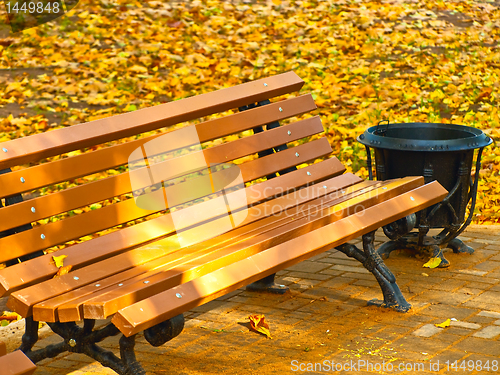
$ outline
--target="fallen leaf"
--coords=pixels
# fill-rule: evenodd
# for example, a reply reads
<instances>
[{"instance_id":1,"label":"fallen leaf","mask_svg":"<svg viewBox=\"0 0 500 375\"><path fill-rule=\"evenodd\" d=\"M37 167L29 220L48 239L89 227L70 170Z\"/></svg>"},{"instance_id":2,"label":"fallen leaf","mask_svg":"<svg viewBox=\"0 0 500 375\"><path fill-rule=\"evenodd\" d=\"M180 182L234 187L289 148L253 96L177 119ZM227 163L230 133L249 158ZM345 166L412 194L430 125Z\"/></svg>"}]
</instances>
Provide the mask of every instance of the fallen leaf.
<instances>
[{"instance_id":1,"label":"fallen leaf","mask_svg":"<svg viewBox=\"0 0 500 375\"><path fill-rule=\"evenodd\" d=\"M3 313L0 317L0 320L15 321L22 319L22 317L18 314L14 312L7 311L3 311Z\"/></svg>"},{"instance_id":2,"label":"fallen leaf","mask_svg":"<svg viewBox=\"0 0 500 375\"><path fill-rule=\"evenodd\" d=\"M70 265L64 267L60 267L58 271L54 277L54 278L59 277L68 273L69 273L72 268L72 266Z\"/></svg>"},{"instance_id":3,"label":"fallen leaf","mask_svg":"<svg viewBox=\"0 0 500 375\"><path fill-rule=\"evenodd\" d=\"M443 322L438 324L434 324L436 327L441 328L445 328L450 326L451 320L452 319L447 319L447 320Z\"/></svg>"},{"instance_id":4,"label":"fallen leaf","mask_svg":"<svg viewBox=\"0 0 500 375\"><path fill-rule=\"evenodd\" d=\"M442 258L435 257L431 257L428 262L423 265L423 267L432 268L434 268L438 267L442 260L440 259Z\"/></svg>"},{"instance_id":5,"label":"fallen leaf","mask_svg":"<svg viewBox=\"0 0 500 375\"><path fill-rule=\"evenodd\" d=\"M265 316L260 314L254 314L256 315L251 315L248 317L250 321L250 325L252 329L265 335L269 338L272 338L270 333L269 326L265 321Z\"/></svg>"},{"instance_id":6,"label":"fallen leaf","mask_svg":"<svg viewBox=\"0 0 500 375\"><path fill-rule=\"evenodd\" d=\"M63 255L59 256L52 256L52 258L56 266L56 267L60 268L63 267L64 259L67 258L67 255Z\"/></svg>"}]
</instances>

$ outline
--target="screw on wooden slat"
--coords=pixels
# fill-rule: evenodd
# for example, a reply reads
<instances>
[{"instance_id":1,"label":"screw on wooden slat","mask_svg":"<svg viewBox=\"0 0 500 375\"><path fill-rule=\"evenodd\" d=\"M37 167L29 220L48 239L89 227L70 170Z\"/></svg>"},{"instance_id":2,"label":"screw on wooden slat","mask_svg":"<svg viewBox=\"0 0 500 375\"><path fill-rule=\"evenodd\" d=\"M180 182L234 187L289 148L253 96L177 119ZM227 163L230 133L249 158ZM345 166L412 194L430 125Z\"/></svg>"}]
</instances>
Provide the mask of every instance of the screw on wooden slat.
<instances>
[{"instance_id":1,"label":"screw on wooden slat","mask_svg":"<svg viewBox=\"0 0 500 375\"><path fill-rule=\"evenodd\" d=\"M98 287L101 285L99 284L97 284L94 286Z\"/></svg>"},{"instance_id":2,"label":"screw on wooden slat","mask_svg":"<svg viewBox=\"0 0 500 375\"><path fill-rule=\"evenodd\" d=\"M35 207L31 207L31 212L33 213L37 212L36 211Z\"/></svg>"},{"instance_id":3,"label":"screw on wooden slat","mask_svg":"<svg viewBox=\"0 0 500 375\"><path fill-rule=\"evenodd\" d=\"M267 83L263 83L263 85L267 87L269 85Z\"/></svg>"},{"instance_id":4,"label":"screw on wooden slat","mask_svg":"<svg viewBox=\"0 0 500 375\"><path fill-rule=\"evenodd\" d=\"M282 112L283 111L282 107L279 107L279 111Z\"/></svg>"},{"instance_id":5,"label":"screw on wooden slat","mask_svg":"<svg viewBox=\"0 0 500 375\"><path fill-rule=\"evenodd\" d=\"M79 277L76 276L72 278L74 278L74 280L79 280Z\"/></svg>"},{"instance_id":6,"label":"screw on wooden slat","mask_svg":"<svg viewBox=\"0 0 500 375\"><path fill-rule=\"evenodd\" d=\"M311 176L311 174L308 170L307 175L310 176Z\"/></svg>"},{"instance_id":7,"label":"screw on wooden slat","mask_svg":"<svg viewBox=\"0 0 500 375\"><path fill-rule=\"evenodd\" d=\"M410 198L412 201L416 201L415 200L411 195Z\"/></svg>"},{"instance_id":8,"label":"screw on wooden slat","mask_svg":"<svg viewBox=\"0 0 500 375\"><path fill-rule=\"evenodd\" d=\"M295 155L297 157L299 157L299 153L296 152Z\"/></svg>"},{"instance_id":9,"label":"screw on wooden slat","mask_svg":"<svg viewBox=\"0 0 500 375\"><path fill-rule=\"evenodd\" d=\"M3 152L8 152L8 149L6 148L2 148Z\"/></svg>"},{"instance_id":10,"label":"screw on wooden slat","mask_svg":"<svg viewBox=\"0 0 500 375\"><path fill-rule=\"evenodd\" d=\"M178 298L182 298L182 295L180 293L176 293L176 297Z\"/></svg>"},{"instance_id":11,"label":"screw on wooden slat","mask_svg":"<svg viewBox=\"0 0 500 375\"><path fill-rule=\"evenodd\" d=\"M322 187L325 189L327 189L327 186L325 185Z\"/></svg>"},{"instance_id":12,"label":"screw on wooden slat","mask_svg":"<svg viewBox=\"0 0 500 375\"><path fill-rule=\"evenodd\" d=\"M288 131L287 134L290 135L292 134L291 131Z\"/></svg>"},{"instance_id":13,"label":"screw on wooden slat","mask_svg":"<svg viewBox=\"0 0 500 375\"><path fill-rule=\"evenodd\" d=\"M20 180L23 184L25 181L24 177L21 177Z\"/></svg>"},{"instance_id":14,"label":"screw on wooden slat","mask_svg":"<svg viewBox=\"0 0 500 375\"><path fill-rule=\"evenodd\" d=\"M41 236L41 239L45 239L46 238L44 234L41 234L40 238Z\"/></svg>"},{"instance_id":15,"label":"screw on wooden slat","mask_svg":"<svg viewBox=\"0 0 500 375\"><path fill-rule=\"evenodd\" d=\"M117 285L119 286L119 287L124 285L121 283Z\"/></svg>"},{"instance_id":16,"label":"screw on wooden slat","mask_svg":"<svg viewBox=\"0 0 500 375\"><path fill-rule=\"evenodd\" d=\"M150 282L148 281L144 281L144 284L148 284Z\"/></svg>"}]
</instances>

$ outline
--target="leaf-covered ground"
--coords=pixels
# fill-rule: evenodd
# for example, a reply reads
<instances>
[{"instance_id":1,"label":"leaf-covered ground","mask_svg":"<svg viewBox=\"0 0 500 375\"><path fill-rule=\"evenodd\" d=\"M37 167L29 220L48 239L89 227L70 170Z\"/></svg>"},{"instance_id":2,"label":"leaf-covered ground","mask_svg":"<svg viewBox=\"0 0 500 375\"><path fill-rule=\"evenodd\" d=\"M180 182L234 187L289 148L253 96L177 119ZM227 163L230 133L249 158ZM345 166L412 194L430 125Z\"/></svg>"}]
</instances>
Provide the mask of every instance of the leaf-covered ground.
<instances>
[{"instance_id":1,"label":"leaf-covered ground","mask_svg":"<svg viewBox=\"0 0 500 375\"><path fill-rule=\"evenodd\" d=\"M354 139L366 129L384 119L393 122L448 122L478 127L493 138L495 143L484 151L475 222L500 223L500 150L496 147L500 138L498 105L500 78L500 1L457 1L413 0L368 1L362 0L281 1L195 1L177 2L161 1L135 2L128 0L81 1L75 9L56 21L10 36L6 25L0 31L0 141L46 131L189 96L292 70L307 82L302 92L313 92L329 139L340 159L357 174L366 176L364 149Z\"/></svg>"}]
</instances>

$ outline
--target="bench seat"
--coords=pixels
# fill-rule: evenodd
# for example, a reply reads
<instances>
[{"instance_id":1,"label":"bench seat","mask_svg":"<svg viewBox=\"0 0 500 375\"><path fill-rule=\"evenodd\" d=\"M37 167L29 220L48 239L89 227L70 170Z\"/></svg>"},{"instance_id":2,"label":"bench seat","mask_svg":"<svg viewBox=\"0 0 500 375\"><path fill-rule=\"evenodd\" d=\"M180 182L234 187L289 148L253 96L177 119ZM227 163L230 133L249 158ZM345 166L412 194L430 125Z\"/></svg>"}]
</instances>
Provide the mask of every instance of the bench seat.
<instances>
[{"instance_id":1,"label":"bench seat","mask_svg":"<svg viewBox=\"0 0 500 375\"><path fill-rule=\"evenodd\" d=\"M294 73L289 72L182 100L3 143L0 153L0 192L4 199L4 207L0 208L0 249L0 261L10 265L0 271L0 295L10 295L8 307L26 318L26 331L21 349L34 363L67 350L86 354L121 374L144 374L133 352L135 335L141 331L152 345L160 345L179 334L183 326L183 312L246 285L249 289L282 293L287 290L273 281L276 272L333 247L363 263L381 285L384 300L369 302L406 311L410 308L396 284L394 277L373 247L374 231L440 201L448 193L437 181L424 185L422 176L386 181L365 181L350 172L334 157L328 139L318 136L324 131L319 116L301 116L317 108L310 94L294 96L272 103L268 99L298 91L304 82ZM32 351L37 339L38 321L45 321L65 341L55 346ZM94 344L118 333L124 334L120 340L121 359ZM63 267L72 266L68 273L60 275L54 256L63 258ZM363 235L363 251L345 243ZM95 320L110 318L112 323L98 330L94 328Z\"/></svg>"}]
</instances>

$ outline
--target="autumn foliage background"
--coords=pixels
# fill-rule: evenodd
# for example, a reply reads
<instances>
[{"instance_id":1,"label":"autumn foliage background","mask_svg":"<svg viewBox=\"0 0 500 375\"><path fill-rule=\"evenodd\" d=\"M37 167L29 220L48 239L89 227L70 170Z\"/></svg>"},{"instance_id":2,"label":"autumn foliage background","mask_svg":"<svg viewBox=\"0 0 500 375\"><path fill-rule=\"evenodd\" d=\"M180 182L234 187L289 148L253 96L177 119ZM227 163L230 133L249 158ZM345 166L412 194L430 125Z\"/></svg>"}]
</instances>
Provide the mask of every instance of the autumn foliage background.
<instances>
[{"instance_id":1,"label":"autumn foliage background","mask_svg":"<svg viewBox=\"0 0 500 375\"><path fill-rule=\"evenodd\" d=\"M367 128L383 120L394 122L444 122L478 127L495 140L484 152L474 221L481 223L500 223L500 151L496 146L500 138L498 105L500 80L500 1L492 1L358 0L284 1L197 1L175 2L161 1L135 2L128 0L80 0L76 8L56 21L15 34L10 33L7 24L0 31L0 141L47 131L239 84L251 80L293 70L307 82L301 92L312 92L329 139L335 152L349 169L367 178L365 150L354 139Z\"/></svg>"}]
</instances>

